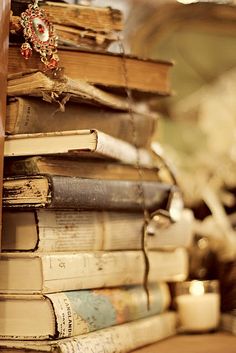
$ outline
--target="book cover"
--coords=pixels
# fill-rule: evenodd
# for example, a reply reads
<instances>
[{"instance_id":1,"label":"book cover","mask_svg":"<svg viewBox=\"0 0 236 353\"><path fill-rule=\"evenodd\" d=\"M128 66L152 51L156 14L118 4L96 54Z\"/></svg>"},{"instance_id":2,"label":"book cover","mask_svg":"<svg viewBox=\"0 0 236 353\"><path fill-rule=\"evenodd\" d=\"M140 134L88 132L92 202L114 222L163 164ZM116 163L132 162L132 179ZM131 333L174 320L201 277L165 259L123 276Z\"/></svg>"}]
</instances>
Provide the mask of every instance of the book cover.
<instances>
[{"instance_id":1,"label":"book cover","mask_svg":"<svg viewBox=\"0 0 236 353\"><path fill-rule=\"evenodd\" d=\"M4 156L7 157L36 155L73 154L79 156L91 156L96 158L96 156L101 158L118 160L126 164L136 165L138 160L140 161L139 166L152 168L155 164L152 154L147 150L143 148L138 149L133 145L97 130L93 129L91 130L58 131L54 132L29 134L20 134L8 136L5 138L4 151Z\"/></svg>"},{"instance_id":2,"label":"book cover","mask_svg":"<svg viewBox=\"0 0 236 353\"><path fill-rule=\"evenodd\" d=\"M65 67L65 75L76 81L81 80L96 86L106 87L106 89L120 89L124 91L128 88L135 91L143 93L148 97L154 94L162 96L167 96L171 94L170 83L170 70L173 64L170 62L158 60L144 59L133 56L97 51L98 52L75 49L62 48L57 51L60 58L60 66ZM9 46L8 69L9 75L25 71L36 70L41 70L42 68L40 61L35 55L27 63L20 53L20 48L17 46Z\"/></svg>"},{"instance_id":3,"label":"book cover","mask_svg":"<svg viewBox=\"0 0 236 353\"><path fill-rule=\"evenodd\" d=\"M132 104L124 97L106 91L91 84L84 80L74 79L64 76L60 79L55 79L51 78L39 70L26 70L22 72L17 71L17 73L8 75L7 95L10 97L29 96L39 97L48 102L54 102L58 104L58 109L63 109L68 100L82 103L94 104L99 107L107 107L118 110L125 111L130 111L139 112L140 110L139 106Z\"/></svg>"},{"instance_id":4,"label":"book cover","mask_svg":"<svg viewBox=\"0 0 236 353\"><path fill-rule=\"evenodd\" d=\"M0 293L29 294L40 293L49 293L73 290L140 284L144 282L144 276L146 272L146 266L143 251L98 251L96 252L74 252L40 253L21 252L13 253L0 253ZM150 270L148 278L150 283L160 281L181 281L187 278L188 272L188 255L186 249L181 248L171 251L149 251L148 255Z\"/></svg>"},{"instance_id":5,"label":"book cover","mask_svg":"<svg viewBox=\"0 0 236 353\"><path fill-rule=\"evenodd\" d=\"M57 209L103 210L126 211L136 211L143 212L144 207L151 212L160 209L167 209L169 197L172 192L179 190L176 186L159 182L150 181L114 180L89 179L73 177L48 175L41 175L39 176L20 177L5 178L3 184L3 206L7 208L37 208L41 207ZM141 194L140 189L144 192Z\"/></svg>"},{"instance_id":6,"label":"book cover","mask_svg":"<svg viewBox=\"0 0 236 353\"><path fill-rule=\"evenodd\" d=\"M152 168L146 168L142 167L138 168L134 165L130 165L111 160L106 160L102 158L86 158L85 156L81 159L81 155L74 154L54 155L23 157L17 157L5 158L4 163L4 177L17 176L29 176L43 174L77 177L101 179L106 180L113 179L120 180L133 180L160 181L174 183L169 176L164 179L164 176L160 173L162 169L155 166Z\"/></svg>"},{"instance_id":7,"label":"book cover","mask_svg":"<svg viewBox=\"0 0 236 353\"><path fill-rule=\"evenodd\" d=\"M0 295L0 338L22 340L62 338L70 337L99 330L103 328L112 326L154 315L159 314L167 309L170 303L170 296L167 284L163 283L154 283L149 285L150 305L149 309L147 306L147 296L143 286L130 286L115 288L84 290L49 294L44 296L30 295L26 296L18 295ZM27 311L27 317L21 315L23 311Z\"/></svg>"},{"instance_id":8,"label":"book cover","mask_svg":"<svg viewBox=\"0 0 236 353\"><path fill-rule=\"evenodd\" d=\"M72 4L57 2L44 1L40 5L41 9L42 7L50 17L50 20L55 24L62 24L69 27L79 28L83 28L89 30L97 32L103 32L108 33L114 31L119 31L123 29L123 13L119 10L114 8L108 7L88 6L77 4ZM12 10L15 15L19 15L26 10L27 6L30 2L29 0L12 0Z\"/></svg>"},{"instance_id":9,"label":"book cover","mask_svg":"<svg viewBox=\"0 0 236 353\"><path fill-rule=\"evenodd\" d=\"M82 352L91 353L97 352L106 353L127 353L135 349L158 341L176 334L177 317L175 312L166 312L154 316L115 326L87 334L66 339L38 341L38 340L29 341L3 340L0 341L0 350L5 353L10 351L13 353L21 352L26 350L30 353L37 352L45 352L66 353L71 352L78 353Z\"/></svg>"},{"instance_id":10,"label":"book cover","mask_svg":"<svg viewBox=\"0 0 236 353\"><path fill-rule=\"evenodd\" d=\"M142 213L130 212L108 212L65 210L41 210L31 211L3 211L3 218L2 245L2 251L34 251L39 252L62 251L129 250L141 250L144 225L144 218ZM147 247L150 249L166 249L178 247L189 247L193 238L193 215L191 211L187 209L182 212L180 220L166 228L157 230L153 235L147 237Z\"/></svg>"},{"instance_id":11,"label":"book cover","mask_svg":"<svg viewBox=\"0 0 236 353\"><path fill-rule=\"evenodd\" d=\"M96 32L90 29L87 29L80 27L69 26L62 23L58 24L53 21L53 17L51 19L58 38L58 46L63 45L73 47L80 47L92 50L106 50L111 43L119 40L119 34L114 31L106 32ZM21 17L14 14L10 16L10 42L14 43L18 43L23 41L23 29L21 25ZM14 0L12 3L14 8Z\"/></svg>"},{"instance_id":12,"label":"book cover","mask_svg":"<svg viewBox=\"0 0 236 353\"><path fill-rule=\"evenodd\" d=\"M60 111L58 104L46 102L39 98L27 97L18 97L11 99L7 107L6 127L5 127L7 134L46 133L44 132L63 131L90 129L96 129L137 146L138 147L143 147L147 146L149 142L154 129L157 118L157 114L148 111L144 109L143 113L133 113L131 117L129 113L96 107L87 104L68 102L65 107L64 111ZM132 133L135 127L135 139Z\"/></svg>"}]
</instances>

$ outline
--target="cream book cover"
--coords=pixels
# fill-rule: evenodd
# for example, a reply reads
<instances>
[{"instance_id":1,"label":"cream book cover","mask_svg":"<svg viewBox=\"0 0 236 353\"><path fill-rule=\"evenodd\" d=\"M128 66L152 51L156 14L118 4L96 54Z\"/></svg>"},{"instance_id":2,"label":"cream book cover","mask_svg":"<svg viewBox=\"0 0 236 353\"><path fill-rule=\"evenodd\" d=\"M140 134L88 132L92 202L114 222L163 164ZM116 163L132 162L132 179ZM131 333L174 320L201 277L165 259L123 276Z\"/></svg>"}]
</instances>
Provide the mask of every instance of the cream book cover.
<instances>
[{"instance_id":1,"label":"cream book cover","mask_svg":"<svg viewBox=\"0 0 236 353\"><path fill-rule=\"evenodd\" d=\"M96 252L72 252L50 253L0 253L0 293L28 294L39 293L49 293L73 290L107 287L126 285L142 284L144 279L146 268L143 251L98 251ZM166 281L180 281L185 280L188 274L188 257L187 250L183 248L178 248L171 251L150 251L148 254L150 269L148 278L149 282Z\"/></svg>"}]
</instances>

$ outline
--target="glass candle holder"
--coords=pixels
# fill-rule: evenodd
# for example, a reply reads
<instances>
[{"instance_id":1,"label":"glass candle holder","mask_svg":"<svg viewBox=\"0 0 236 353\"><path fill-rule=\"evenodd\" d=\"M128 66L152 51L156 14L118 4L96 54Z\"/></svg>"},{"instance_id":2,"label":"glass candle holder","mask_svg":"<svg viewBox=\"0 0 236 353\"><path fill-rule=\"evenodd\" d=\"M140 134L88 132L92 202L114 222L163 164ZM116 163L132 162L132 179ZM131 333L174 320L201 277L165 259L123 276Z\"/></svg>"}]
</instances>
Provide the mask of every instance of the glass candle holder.
<instances>
[{"instance_id":1,"label":"glass candle holder","mask_svg":"<svg viewBox=\"0 0 236 353\"><path fill-rule=\"evenodd\" d=\"M177 283L175 287L175 300L177 308L179 319L180 327L180 331L187 332L203 332L215 330L218 326L220 317L220 305L219 282L216 280L208 281L204 281L194 280L192 281L188 281Z\"/></svg>"}]
</instances>

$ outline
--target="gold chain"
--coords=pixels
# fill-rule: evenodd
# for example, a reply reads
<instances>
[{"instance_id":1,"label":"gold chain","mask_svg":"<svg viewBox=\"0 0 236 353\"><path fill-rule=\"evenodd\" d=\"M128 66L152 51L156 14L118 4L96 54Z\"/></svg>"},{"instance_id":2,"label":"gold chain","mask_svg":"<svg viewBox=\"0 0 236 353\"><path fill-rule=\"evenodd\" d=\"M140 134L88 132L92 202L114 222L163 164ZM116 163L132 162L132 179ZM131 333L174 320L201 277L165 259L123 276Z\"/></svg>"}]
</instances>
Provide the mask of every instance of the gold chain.
<instances>
[{"instance_id":1,"label":"gold chain","mask_svg":"<svg viewBox=\"0 0 236 353\"><path fill-rule=\"evenodd\" d=\"M118 37L118 41L120 50L120 54L122 55L122 63L125 82L125 89L128 102L128 108L130 120L132 128L132 135L133 144L136 148L136 168L138 172L139 179L138 180L138 191L141 201L141 203L144 219L142 238L142 249L144 257L145 267L144 275L143 284L147 297L147 307L150 311L150 296L148 284L148 280L150 267L147 244L147 226L150 219L149 214L146 208L145 201L145 195L142 181L143 179L142 170L140 166L140 155L138 147L137 138L137 133L135 123L135 118L133 112L134 101L133 100L132 92L128 86L128 76L126 63L125 56L125 51L123 43L120 37Z\"/></svg>"}]
</instances>

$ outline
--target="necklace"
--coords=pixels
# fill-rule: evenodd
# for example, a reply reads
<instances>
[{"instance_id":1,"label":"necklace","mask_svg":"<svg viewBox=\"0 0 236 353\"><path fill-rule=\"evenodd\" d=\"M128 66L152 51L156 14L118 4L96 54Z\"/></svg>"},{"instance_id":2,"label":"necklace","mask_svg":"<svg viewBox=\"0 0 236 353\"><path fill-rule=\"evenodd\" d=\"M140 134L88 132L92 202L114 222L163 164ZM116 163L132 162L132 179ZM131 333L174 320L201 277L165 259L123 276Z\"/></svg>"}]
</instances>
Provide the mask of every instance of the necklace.
<instances>
[{"instance_id":1,"label":"necklace","mask_svg":"<svg viewBox=\"0 0 236 353\"><path fill-rule=\"evenodd\" d=\"M21 53L23 57L27 60L31 57L33 53L33 49L39 53L41 61L44 65L44 71L58 69L59 58L57 52L57 37L55 33L54 28L47 15L44 10L39 7L38 2L40 0L34 0L33 4L29 4L27 9L21 13L21 24L23 28L23 32L25 41L21 46Z\"/></svg>"}]
</instances>

